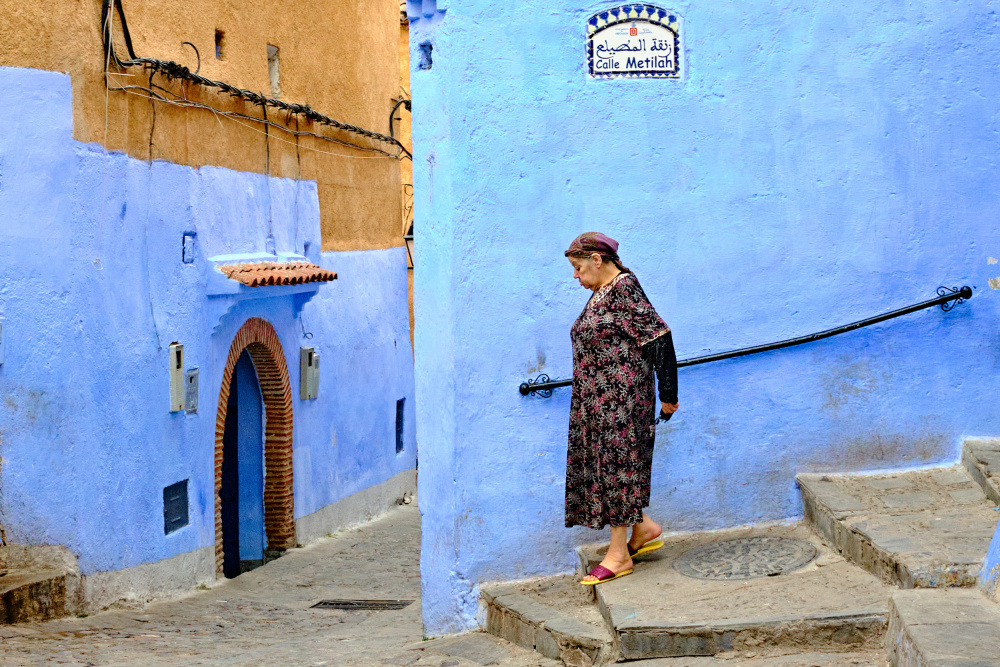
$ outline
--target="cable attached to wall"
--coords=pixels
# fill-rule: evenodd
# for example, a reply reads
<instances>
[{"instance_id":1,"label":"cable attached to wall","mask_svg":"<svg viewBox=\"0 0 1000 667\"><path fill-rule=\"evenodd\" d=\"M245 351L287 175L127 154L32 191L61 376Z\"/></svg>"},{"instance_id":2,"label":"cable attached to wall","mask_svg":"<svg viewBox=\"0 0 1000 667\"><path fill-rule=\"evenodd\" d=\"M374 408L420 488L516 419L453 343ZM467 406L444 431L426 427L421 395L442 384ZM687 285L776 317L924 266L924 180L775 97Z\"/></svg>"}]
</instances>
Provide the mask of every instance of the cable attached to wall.
<instances>
[{"instance_id":1,"label":"cable attached to wall","mask_svg":"<svg viewBox=\"0 0 1000 667\"><path fill-rule=\"evenodd\" d=\"M102 9L102 32L106 63L113 63L121 69L137 66L159 71L170 79L179 79L218 89L232 96L241 98L263 107L270 106L307 119L311 121L391 145L400 150L393 157L400 157L404 152L409 154L399 141L393 137L337 120L316 111L306 104L289 103L223 82L209 79L176 62L145 57L138 57L135 53L121 0L103 0ZM112 8L118 13L129 58L124 60L119 57L115 50L113 42L113 27L111 18ZM347 144L359 148L363 147Z\"/></svg>"},{"instance_id":2,"label":"cable attached to wall","mask_svg":"<svg viewBox=\"0 0 1000 667\"><path fill-rule=\"evenodd\" d=\"M388 152L380 148L363 146L312 132L291 129L273 121L265 121L261 118L237 112L227 111L185 98L164 87L154 84L153 89L133 84L115 87L108 87L108 90L125 92L143 97L158 102L184 108L195 108L212 112L218 118L225 117L246 128L263 133L263 130L258 130L240 121L247 121L260 124L265 124L272 128L278 129L297 137L308 136L332 143L349 147L357 150L380 154L373 156L359 156L334 153L302 145L303 149L322 154L355 159L398 159L399 154ZM297 146L297 142L284 140L272 136L272 138Z\"/></svg>"},{"instance_id":3,"label":"cable attached to wall","mask_svg":"<svg viewBox=\"0 0 1000 667\"><path fill-rule=\"evenodd\" d=\"M191 47L195 52L197 59L197 65L194 74L198 74L200 72L201 62L200 57L200 53L196 46L192 42L188 41L182 41L181 44L182 46L187 45Z\"/></svg>"},{"instance_id":4,"label":"cable attached to wall","mask_svg":"<svg viewBox=\"0 0 1000 667\"><path fill-rule=\"evenodd\" d=\"M152 116L148 142L148 156L149 154L147 177L146 212L144 227L144 264L148 304L158 352L163 350L160 335L158 329L153 301L153 293L150 268L148 233L152 196L153 170L153 153L156 118L156 107L152 99L150 103ZM154 71L149 71L148 84L153 86Z\"/></svg>"},{"instance_id":5,"label":"cable attached to wall","mask_svg":"<svg viewBox=\"0 0 1000 667\"><path fill-rule=\"evenodd\" d=\"M267 115L267 108L265 104L262 108L264 122L265 146L265 164L264 173L266 177L265 181L268 201L268 245L273 244L273 212L271 187L270 148L270 142L269 121ZM268 247L266 252L273 252L273 248Z\"/></svg>"},{"instance_id":6,"label":"cable attached to wall","mask_svg":"<svg viewBox=\"0 0 1000 667\"><path fill-rule=\"evenodd\" d=\"M404 106L407 111L411 111L411 98L403 98L397 102L390 113L389 120L389 125L390 135L399 145L402 152L412 163L412 155L394 136L394 126L393 128L395 114L401 105Z\"/></svg>"}]
</instances>

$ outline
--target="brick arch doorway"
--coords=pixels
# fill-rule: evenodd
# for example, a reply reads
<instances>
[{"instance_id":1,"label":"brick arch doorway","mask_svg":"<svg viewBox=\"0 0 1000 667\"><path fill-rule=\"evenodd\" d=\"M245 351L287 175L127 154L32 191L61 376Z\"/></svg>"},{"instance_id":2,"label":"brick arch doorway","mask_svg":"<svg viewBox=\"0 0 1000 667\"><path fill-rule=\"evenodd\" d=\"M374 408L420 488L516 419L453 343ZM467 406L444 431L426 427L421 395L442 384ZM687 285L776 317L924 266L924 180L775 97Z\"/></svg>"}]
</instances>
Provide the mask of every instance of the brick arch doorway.
<instances>
[{"instance_id":1,"label":"brick arch doorway","mask_svg":"<svg viewBox=\"0 0 1000 667\"><path fill-rule=\"evenodd\" d=\"M266 421L264 436L264 526L268 550L286 550L294 545L295 536L293 494L292 451L293 424L291 387L284 352L279 339L271 324L260 318L250 318L244 323L235 336L229 350L220 388L215 433L215 545L217 577L223 573L224 546L222 535L222 503L221 499L224 437L230 389L237 363L244 351L248 353L256 370Z\"/></svg>"}]
</instances>

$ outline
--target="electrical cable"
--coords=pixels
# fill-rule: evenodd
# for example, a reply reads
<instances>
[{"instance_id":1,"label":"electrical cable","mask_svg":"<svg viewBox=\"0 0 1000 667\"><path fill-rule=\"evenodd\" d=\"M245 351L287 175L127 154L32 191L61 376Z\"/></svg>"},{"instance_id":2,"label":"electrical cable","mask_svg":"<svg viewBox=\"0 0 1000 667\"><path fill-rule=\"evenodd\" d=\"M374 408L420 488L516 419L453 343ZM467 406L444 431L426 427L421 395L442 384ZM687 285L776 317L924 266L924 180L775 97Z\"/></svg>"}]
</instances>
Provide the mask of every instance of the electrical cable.
<instances>
[{"instance_id":1,"label":"electrical cable","mask_svg":"<svg viewBox=\"0 0 1000 667\"><path fill-rule=\"evenodd\" d=\"M268 125L273 128L280 129L290 134L301 136L308 136L353 148L363 151L378 152L393 158L398 158L400 154L394 154L376 147L365 147L328 136L306 131L293 130L281 124L246 114L222 110L202 103L192 101L185 97L179 95L168 89L158 85L151 86L173 97L179 102L184 102L186 106L199 107L220 114ZM133 88L141 90L147 90L137 86L127 86L121 89ZM296 125L298 128L298 121L296 117Z\"/></svg>"},{"instance_id":2,"label":"electrical cable","mask_svg":"<svg viewBox=\"0 0 1000 667\"><path fill-rule=\"evenodd\" d=\"M200 53L196 46L192 42L188 41L182 41L180 45L187 45L191 47L195 51L197 59L197 66L195 72L196 75L200 72L201 62L200 57Z\"/></svg>"},{"instance_id":3,"label":"electrical cable","mask_svg":"<svg viewBox=\"0 0 1000 667\"><path fill-rule=\"evenodd\" d=\"M396 146L405 150L396 138L342 122L318 112L306 104L289 103L223 82L209 79L176 62L137 56L134 50L121 0L102 0L102 31L106 63L113 63L119 68L123 70L133 66L138 66L159 71L170 79L183 79L202 85L216 88L229 95L242 98L261 106L271 106L303 117L311 121ZM114 47L112 19L112 10L116 11L119 17L129 59L125 60L120 59Z\"/></svg>"},{"instance_id":4,"label":"electrical cable","mask_svg":"<svg viewBox=\"0 0 1000 667\"><path fill-rule=\"evenodd\" d=\"M390 135L399 145L403 154L404 153L412 162L413 157L409 150L406 149L394 136L394 130L393 125L395 112L401 105L405 105L406 110L412 113L411 102L410 98L403 98L396 103L389 115L389 127Z\"/></svg>"},{"instance_id":5,"label":"electrical cable","mask_svg":"<svg viewBox=\"0 0 1000 667\"><path fill-rule=\"evenodd\" d=\"M104 158L102 168L102 181L101 204L98 222L96 256L93 262L95 270L102 271L103 267L101 257L102 253L103 225L105 215L108 165L110 154L107 148L108 142L109 112L110 90L107 80L107 73L110 67L110 58L106 41L105 46L104 80L106 89L105 102L104 133L104 140L102 145L104 150ZM102 30L106 35L110 35L110 13L102 13Z\"/></svg>"},{"instance_id":6,"label":"electrical cable","mask_svg":"<svg viewBox=\"0 0 1000 667\"><path fill-rule=\"evenodd\" d=\"M129 84L131 85L109 88L113 91L122 91L159 102L185 108L196 108L210 111L218 117L222 116L227 118L239 125L253 131L264 132L241 121L241 119L264 124L262 119L235 112L230 112L218 109L214 107L182 98L175 100L168 99L145 87ZM309 136L321 139L357 150L381 153L381 155L367 156L350 155L323 150L302 145L301 148L322 154L354 159L398 159L398 155L392 154L378 148L360 146L331 137L306 131L297 131L283 126L272 121L268 121L269 126L282 129L290 134L298 136ZM297 143L271 135L272 139L293 145ZM115 72L107 74L114 76Z\"/></svg>"}]
</instances>

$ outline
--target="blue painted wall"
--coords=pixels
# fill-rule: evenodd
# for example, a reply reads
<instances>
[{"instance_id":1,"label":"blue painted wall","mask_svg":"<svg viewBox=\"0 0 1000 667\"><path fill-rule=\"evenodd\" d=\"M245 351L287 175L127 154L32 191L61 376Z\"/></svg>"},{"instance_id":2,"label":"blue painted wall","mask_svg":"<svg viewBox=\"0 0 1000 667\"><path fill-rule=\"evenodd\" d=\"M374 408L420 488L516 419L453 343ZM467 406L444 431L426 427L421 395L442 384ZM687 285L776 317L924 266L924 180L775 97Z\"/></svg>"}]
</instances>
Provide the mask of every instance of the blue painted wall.
<instances>
[{"instance_id":1,"label":"blue painted wall","mask_svg":"<svg viewBox=\"0 0 1000 667\"><path fill-rule=\"evenodd\" d=\"M79 556L83 573L118 569L154 561L214 544L214 429L223 368L233 336L246 319L259 316L271 322L282 341L292 383L294 421L294 495L296 519L415 466L415 446L397 456L394 444L395 400L413 394L412 356L409 343L405 249L321 253L317 185L207 167L198 169L161 162L146 163L72 140L71 80L63 74L0 67L0 84L9 93L0 100L0 212L0 316L5 320L6 360L0 367L0 519L9 542L64 544ZM311 259L339 274L339 280L323 286L297 317L290 297L242 300L220 319L219 299L206 297L212 255L265 252L271 235L276 252L302 253L309 242ZM200 368L200 410L198 414L168 413L167 346L175 340L185 344L186 368ZM163 536L162 488L190 478L190 526ZM314 345L323 357L318 400L298 400L298 348ZM193 265L180 261L183 233L197 232L197 255Z\"/></svg>"},{"instance_id":2,"label":"blue painted wall","mask_svg":"<svg viewBox=\"0 0 1000 667\"><path fill-rule=\"evenodd\" d=\"M997 588L1000 581L1000 523L992 539L985 558L982 569L979 575L979 585L981 590L989 597L997 602Z\"/></svg>"},{"instance_id":3,"label":"blue painted wall","mask_svg":"<svg viewBox=\"0 0 1000 667\"><path fill-rule=\"evenodd\" d=\"M418 434L422 449L420 496L424 522L422 563L425 625L430 635L472 626L479 583L571 570L574 544L607 536L563 528L563 486L569 390L558 390L550 400L520 397L517 385L540 372L561 378L571 375L569 328L590 295L577 287L562 252L577 233L598 229L621 241L621 254L673 331L681 358L810 333L929 298L939 285L974 285L977 296L952 312L927 311L815 344L680 371L680 414L657 432L651 513L670 530L708 529L801 515L795 472L897 468L956 460L962 434L997 434L1000 418L991 398L998 384L997 301L986 280L1000 276L1000 240L997 236L1000 74L995 67L1000 41L994 3L968 2L689 2L665 6L684 17L684 81L591 80L585 72L585 21L608 4L530 0L515 2L411 2L411 58L418 63L422 44L432 44L433 66L412 72L415 191L419 225L415 277Z\"/></svg>"}]
</instances>

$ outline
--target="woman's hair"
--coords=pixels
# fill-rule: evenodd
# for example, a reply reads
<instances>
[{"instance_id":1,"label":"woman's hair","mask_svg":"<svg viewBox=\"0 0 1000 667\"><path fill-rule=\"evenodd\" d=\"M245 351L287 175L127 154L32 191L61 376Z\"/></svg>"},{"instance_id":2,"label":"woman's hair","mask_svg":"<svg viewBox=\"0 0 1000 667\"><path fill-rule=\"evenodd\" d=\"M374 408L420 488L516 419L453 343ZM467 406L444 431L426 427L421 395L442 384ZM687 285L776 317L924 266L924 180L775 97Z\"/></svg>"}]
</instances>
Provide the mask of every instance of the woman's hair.
<instances>
[{"instance_id":1,"label":"woman's hair","mask_svg":"<svg viewBox=\"0 0 1000 667\"><path fill-rule=\"evenodd\" d=\"M579 251L581 252L566 253L566 257L573 257L583 259L590 258L593 254L597 254L601 257L603 262L612 262L621 272L630 273L629 269L623 265L617 254L613 254L597 252L589 252Z\"/></svg>"},{"instance_id":2,"label":"woman's hair","mask_svg":"<svg viewBox=\"0 0 1000 667\"><path fill-rule=\"evenodd\" d=\"M617 253L619 243L613 239L601 233L595 232L588 232L578 236L570 245L563 255L569 257L586 258L596 254L600 255L605 262L612 262L622 272L630 272L622 263Z\"/></svg>"}]
</instances>

